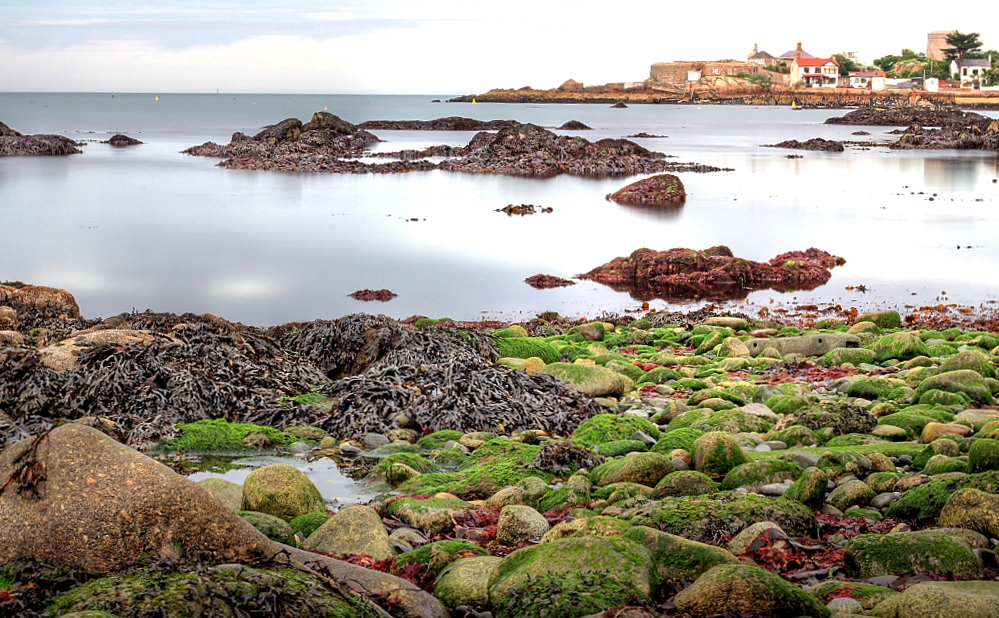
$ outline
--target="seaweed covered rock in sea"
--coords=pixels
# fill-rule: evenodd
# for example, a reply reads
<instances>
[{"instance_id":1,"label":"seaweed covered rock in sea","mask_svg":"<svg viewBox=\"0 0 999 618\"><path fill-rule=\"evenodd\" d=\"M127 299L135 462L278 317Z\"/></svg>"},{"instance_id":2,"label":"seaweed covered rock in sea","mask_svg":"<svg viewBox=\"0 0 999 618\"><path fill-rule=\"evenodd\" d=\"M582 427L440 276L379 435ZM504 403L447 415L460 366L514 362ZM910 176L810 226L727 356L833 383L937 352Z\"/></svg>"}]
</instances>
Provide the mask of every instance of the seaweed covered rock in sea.
<instances>
[{"instance_id":1,"label":"seaweed covered rock in sea","mask_svg":"<svg viewBox=\"0 0 999 618\"><path fill-rule=\"evenodd\" d=\"M825 120L825 124L857 125L862 126L903 126L918 125L940 127L949 127L973 125L986 127L993 119L977 113L955 109L915 107L866 107L851 111L842 116L832 117Z\"/></svg>"},{"instance_id":2,"label":"seaweed covered rock in sea","mask_svg":"<svg viewBox=\"0 0 999 618\"><path fill-rule=\"evenodd\" d=\"M845 149L842 142L833 140L828 140L817 137L802 141L794 139L787 140L774 144L765 145L766 147L785 148L790 149L831 152L843 152Z\"/></svg>"},{"instance_id":3,"label":"seaweed covered rock in sea","mask_svg":"<svg viewBox=\"0 0 999 618\"><path fill-rule=\"evenodd\" d=\"M124 147L144 144L139 140L123 134L117 134L103 142L115 147Z\"/></svg>"},{"instance_id":4,"label":"seaweed covered rock in sea","mask_svg":"<svg viewBox=\"0 0 999 618\"><path fill-rule=\"evenodd\" d=\"M939 150L946 149L971 150L983 150L992 151L999 150L999 121L993 120L990 124L970 123L963 125L952 125L939 128L925 128L921 125L912 125L905 130L897 142L890 144L889 148L902 150L919 149Z\"/></svg>"},{"instance_id":5,"label":"seaweed covered rock in sea","mask_svg":"<svg viewBox=\"0 0 999 618\"><path fill-rule=\"evenodd\" d=\"M745 298L750 291L770 288L783 291L792 290L811 290L827 282L831 276L829 269L845 263L844 259L814 248L803 251L783 253L764 263L734 257L730 249L722 245L701 251L677 247L666 251L656 251L646 248L636 250L630 256L617 258L578 277L605 284L618 291L626 291L637 300L651 300L657 298L668 300L686 300L695 299L728 300Z\"/></svg>"},{"instance_id":6,"label":"seaweed covered rock in sea","mask_svg":"<svg viewBox=\"0 0 999 618\"><path fill-rule=\"evenodd\" d=\"M431 120L371 120L359 124L358 128L365 130L393 130L416 131L481 131L496 130L521 124L514 120L496 120L484 121L462 117L453 116Z\"/></svg>"},{"instance_id":7,"label":"seaweed covered rock in sea","mask_svg":"<svg viewBox=\"0 0 999 618\"><path fill-rule=\"evenodd\" d=\"M0 121L0 156L33 156L81 154L82 152L77 146L82 145L65 136L47 134L29 135L24 135Z\"/></svg>"},{"instance_id":8,"label":"seaweed covered rock in sea","mask_svg":"<svg viewBox=\"0 0 999 618\"><path fill-rule=\"evenodd\" d=\"M686 198L685 188L681 180L676 176L671 174L662 174L633 183L607 196L607 199L620 203L643 204L681 204Z\"/></svg>"},{"instance_id":9,"label":"seaweed covered rock in sea","mask_svg":"<svg viewBox=\"0 0 999 618\"><path fill-rule=\"evenodd\" d=\"M538 274L525 279L525 282L536 289L549 289L576 285L575 281L551 275L542 274Z\"/></svg>"}]
</instances>

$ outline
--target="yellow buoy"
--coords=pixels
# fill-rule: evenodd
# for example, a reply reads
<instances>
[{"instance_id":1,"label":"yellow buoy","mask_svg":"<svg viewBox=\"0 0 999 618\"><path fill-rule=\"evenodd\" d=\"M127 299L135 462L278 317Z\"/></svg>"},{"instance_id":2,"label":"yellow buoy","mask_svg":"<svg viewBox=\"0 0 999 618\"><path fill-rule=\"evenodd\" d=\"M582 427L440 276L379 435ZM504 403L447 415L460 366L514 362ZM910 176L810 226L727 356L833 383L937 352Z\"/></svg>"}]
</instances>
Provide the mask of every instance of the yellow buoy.
<instances>
[{"instance_id":1,"label":"yellow buoy","mask_svg":"<svg viewBox=\"0 0 999 618\"><path fill-rule=\"evenodd\" d=\"M473 105L477 104L476 98L475 100L474 97L472 103Z\"/></svg>"},{"instance_id":2,"label":"yellow buoy","mask_svg":"<svg viewBox=\"0 0 999 618\"><path fill-rule=\"evenodd\" d=\"M159 101L159 96L155 96L155 101Z\"/></svg>"}]
</instances>

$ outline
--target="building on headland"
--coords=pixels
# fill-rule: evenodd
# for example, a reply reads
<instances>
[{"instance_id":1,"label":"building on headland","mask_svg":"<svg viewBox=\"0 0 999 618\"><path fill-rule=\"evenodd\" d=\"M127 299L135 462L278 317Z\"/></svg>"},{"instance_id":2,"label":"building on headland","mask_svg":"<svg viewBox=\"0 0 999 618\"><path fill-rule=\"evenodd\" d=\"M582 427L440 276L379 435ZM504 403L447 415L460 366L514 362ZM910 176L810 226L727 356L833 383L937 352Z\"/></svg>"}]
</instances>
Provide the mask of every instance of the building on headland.
<instances>
[{"instance_id":1,"label":"building on headland","mask_svg":"<svg viewBox=\"0 0 999 618\"><path fill-rule=\"evenodd\" d=\"M777 58L765 51L759 51L757 44L754 44L753 52L747 56L747 62L761 66L767 66L776 64Z\"/></svg>"},{"instance_id":2,"label":"building on headland","mask_svg":"<svg viewBox=\"0 0 999 618\"><path fill-rule=\"evenodd\" d=\"M839 62L834 58L801 58L794 58L791 64L790 80L792 84L802 83L808 87L819 87L836 88L839 84Z\"/></svg>"},{"instance_id":3,"label":"building on headland","mask_svg":"<svg viewBox=\"0 0 999 618\"><path fill-rule=\"evenodd\" d=\"M704 62L678 61L674 62L655 63L651 66L650 81L659 83L678 84L684 84L691 81L696 81L702 77L712 77L736 76L741 73L750 75L760 73L762 69L761 65L744 62Z\"/></svg>"},{"instance_id":4,"label":"building on headland","mask_svg":"<svg viewBox=\"0 0 999 618\"><path fill-rule=\"evenodd\" d=\"M856 89L867 89L877 91L885 90L886 83L884 71L865 71L863 72L849 72L849 87Z\"/></svg>"},{"instance_id":5,"label":"building on headland","mask_svg":"<svg viewBox=\"0 0 999 618\"><path fill-rule=\"evenodd\" d=\"M784 53L777 57L777 61L790 65L796 58L809 59L813 59L816 57L802 49L802 43L799 41L795 50L791 50Z\"/></svg>"},{"instance_id":6,"label":"building on headland","mask_svg":"<svg viewBox=\"0 0 999 618\"><path fill-rule=\"evenodd\" d=\"M945 31L941 30L928 33L926 56L928 60L938 61L942 61L946 60L946 56L943 50L950 47L946 40L947 37L957 31Z\"/></svg>"},{"instance_id":7,"label":"building on headland","mask_svg":"<svg viewBox=\"0 0 999 618\"><path fill-rule=\"evenodd\" d=\"M990 70L992 66L992 57L990 56L986 59L964 59L959 68L956 60L951 62L950 67L950 73L959 77L962 86L974 83L976 81L981 81L984 77L986 72Z\"/></svg>"}]
</instances>

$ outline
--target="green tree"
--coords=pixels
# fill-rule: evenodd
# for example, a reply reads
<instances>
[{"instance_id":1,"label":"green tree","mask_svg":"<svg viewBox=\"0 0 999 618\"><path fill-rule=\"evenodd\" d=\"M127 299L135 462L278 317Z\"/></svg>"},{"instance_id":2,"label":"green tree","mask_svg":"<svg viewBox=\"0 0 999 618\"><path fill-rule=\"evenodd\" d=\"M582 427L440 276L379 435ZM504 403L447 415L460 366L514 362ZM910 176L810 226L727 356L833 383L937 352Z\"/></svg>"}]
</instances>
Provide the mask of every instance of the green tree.
<instances>
[{"instance_id":1,"label":"green tree","mask_svg":"<svg viewBox=\"0 0 999 618\"><path fill-rule=\"evenodd\" d=\"M839 63L839 73L842 77L848 75L851 71L855 72L859 71L863 68L844 54L835 54L834 57Z\"/></svg>"},{"instance_id":2,"label":"green tree","mask_svg":"<svg viewBox=\"0 0 999 618\"><path fill-rule=\"evenodd\" d=\"M982 44L979 33L970 33L966 34L956 31L946 36L946 42L950 47L942 50L949 60L956 60L959 70L967 54L972 53L981 52Z\"/></svg>"},{"instance_id":3,"label":"green tree","mask_svg":"<svg viewBox=\"0 0 999 618\"><path fill-rule=\"evenodd\" d=\"M903 58L895 55L887 55L872 61L876 66L887 73L893 70L895 65Z\"/></svg>"}]
</instances>

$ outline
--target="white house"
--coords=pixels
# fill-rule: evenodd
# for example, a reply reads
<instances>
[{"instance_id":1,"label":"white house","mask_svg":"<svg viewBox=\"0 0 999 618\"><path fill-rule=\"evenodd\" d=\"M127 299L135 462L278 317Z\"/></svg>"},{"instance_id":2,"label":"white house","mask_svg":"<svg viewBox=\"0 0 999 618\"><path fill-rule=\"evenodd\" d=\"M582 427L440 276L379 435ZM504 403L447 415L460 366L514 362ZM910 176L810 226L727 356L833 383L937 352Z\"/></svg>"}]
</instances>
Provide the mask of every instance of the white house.
<instances>
[{"instance_id":1,"label":"white house","mask_svg":"<svg viewBox=\"0 0 999 618\"><path fill-rule=\"evenodd\" d=\"M849 72L849 84L851 88L864 89L868 89L878 91L885 89L885 74L881 71L876 71L872 72Z\"/></svg>"},{"instance_id":2,"label":"white house","mask_svg":"<svg viewBox=\"0 0 999 618\"><path fill-rule=\"evenodd\" d=\"M956 60L952 61L950 67L950 73L958 75L962 86L970 84L977 80L981 80L986 72L992 68L992 60L991 56L987 59L965 59L959 68Z\"/></svg>"},{"instance_id":3,"label":"white house","mask_svg":"<svg viewBox=\"0 0 999 618\"><path fill-rule=\"evenodd\" d=\"M834 58L808 58L800 57L794 59L791 65L790 80L792 84L802 82L809 87L821 87L836 88L839 84L839 62Z\"/></svg>"}]
</instances>

